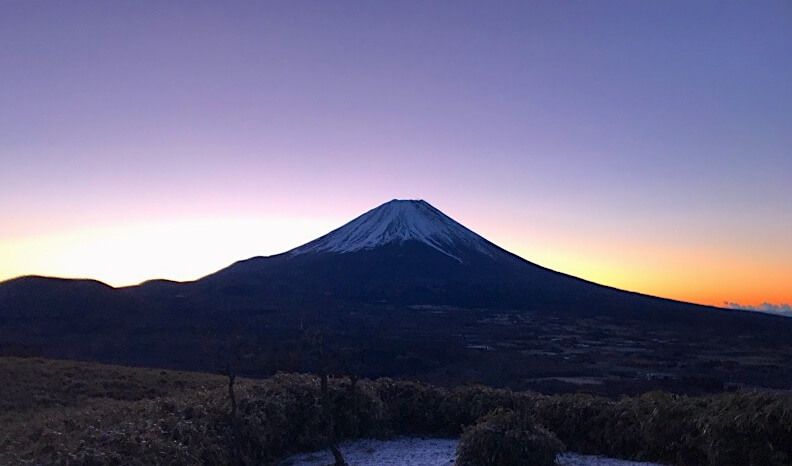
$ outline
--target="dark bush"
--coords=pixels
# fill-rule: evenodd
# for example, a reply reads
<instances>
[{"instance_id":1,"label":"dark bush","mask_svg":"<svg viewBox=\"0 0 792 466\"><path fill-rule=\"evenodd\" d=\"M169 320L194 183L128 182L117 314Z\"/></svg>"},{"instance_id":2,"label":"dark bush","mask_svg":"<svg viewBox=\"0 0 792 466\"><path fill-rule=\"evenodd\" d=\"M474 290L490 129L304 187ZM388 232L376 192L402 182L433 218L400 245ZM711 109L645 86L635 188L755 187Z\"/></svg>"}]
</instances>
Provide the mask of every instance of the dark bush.
<instances>
[{"instance_id":1,"label":"dark bush","mask_svg":"<svg viewBox=\"0 0 792 466\"><path fill-rule=\"evenodd\" d=\"M507 408L525 412L529 411L529 406L519 402L524 398L528 398L530 394L516 394L510 390L496 389L484 386L467 386L451 390L442 401L439 407L444 424L447 428L447 433L451 435L459 435L466 427L475 423L483 416L493 411L497 408Z\"/></svg>"},{"instance_id":2,"label":"dark bush","mask_svg":"<svg viewBox=\"0 0 792 466\"><path fill-rule=\"evenodd\" d=\"M701 448L701 433L695 420L707 407L707 399L697 399L660 392L652 392L636 398L626 398L617 403L617 409L628 410L634 414L638 426L630 431L639 438L640 444L633 457L640 459L649 459L679 465L697 465L706 464L706 458Z\"/></svg>"},{"instance_id":3,"label":"dark bush","mask_svg":"<svg viewBox=\"0 0 792 466\"><path fill-rule=\"evenodd\" d=\"M690 397L658 392L652 392L641 396L614 401L587 395L568 395L536 398L533 412L543 425L554 432L573 451L640 460L663 462L677 465L748 466L754 465L779 466L792 464L792 399L789 395L748 393L728 394L704 397Z\"/></svg>"},{"instance_id":4,"label":"dark bush","mask_svg":"<svg viewBox=\"0 0 792 466\"><path fill-rule=\"evenodd\" d=\"M328 446L328 426L323 424L318 378L311 376L277 375L264 384L251 387L246 395L240 399L239 409L240 413L240 448L249 465L270 462L289 452L320 449ZM385 436L389 433L384 406L374 391L371 383L359 383L353 391L346 379L338 379L329 384L335 434L338 439Z\"/></svg>"},{"instance_id":5,"label":"dark bush","mask_svg":"<svg viewBox=\"0 0 792 466\"><path fill-rule=\"evenodd\" d=\"M442 414L441 406L448 397L448 391L442 388L414 382L385 379L378 379L374 384L378 396L386 408L387 416L394 431L403 434L436 435L446 435L452 433L453 429L449 427L447 420Z\"/></svg>"},{"instance_id":6,"label":"dark bush","mask_svg":"<svg viewBox=\"0 0 792 466\"><path fill-rule=\"evenodd\" d=\"M484 417L476 424L466 429L462 436L458 449L457 465L462 466L552 466L556 464L556 456L565 449L564 444L551 432L540 425L530 416L505 409L498 409Z\"/></svg>"},{"instance_id":7,"label":"dark bush","mask_svg":"<svg viewBox=\"0 0 792 466\"><path fill-rule=\"evenodd\" d=\"M570 450L587 453L609 455L618 450L624 452L620 456L631 455L637 450L637 435L630 431L636 426L635 418L628 412L618 412L613 401L589 395L562 395L550 397L541 397L536 400L533 409L534 414L540 422L562 439Z\"/></svg>"},{"instance_id":8,"label":"dark bush","mask_svg":"<svg viewBox=\"0 0 792 466\"><path fill-rule=\"evenodd\" d=\"M698 443L705 454L709 464L727 466L792 465L792 397L774 394L756 394L746 395L730 394L713 397L706 410L699 413L694 420L703 436Z\"/></svg>"}]
</instances>

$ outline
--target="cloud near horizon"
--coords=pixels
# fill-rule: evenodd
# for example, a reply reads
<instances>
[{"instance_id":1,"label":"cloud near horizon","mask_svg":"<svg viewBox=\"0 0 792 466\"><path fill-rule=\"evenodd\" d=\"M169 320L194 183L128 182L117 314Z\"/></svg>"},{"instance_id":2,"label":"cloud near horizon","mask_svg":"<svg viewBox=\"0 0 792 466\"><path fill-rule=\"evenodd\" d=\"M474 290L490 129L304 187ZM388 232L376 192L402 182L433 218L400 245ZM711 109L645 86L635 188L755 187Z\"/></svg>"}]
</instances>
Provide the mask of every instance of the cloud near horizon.
<instances>
[{"instance_id":1,"label":"cloud near horizon","mask_svg":"<svg viewBox=\"0 0 792 466\"><path fill-rule=\"evenodd\" d=\"M725 302L725 307L732 309L745 310L768 313L792 317L792 304L783 303L775 304L766 302L756 306L746 305L734 302Z\"/></svg>"}]
</instances>

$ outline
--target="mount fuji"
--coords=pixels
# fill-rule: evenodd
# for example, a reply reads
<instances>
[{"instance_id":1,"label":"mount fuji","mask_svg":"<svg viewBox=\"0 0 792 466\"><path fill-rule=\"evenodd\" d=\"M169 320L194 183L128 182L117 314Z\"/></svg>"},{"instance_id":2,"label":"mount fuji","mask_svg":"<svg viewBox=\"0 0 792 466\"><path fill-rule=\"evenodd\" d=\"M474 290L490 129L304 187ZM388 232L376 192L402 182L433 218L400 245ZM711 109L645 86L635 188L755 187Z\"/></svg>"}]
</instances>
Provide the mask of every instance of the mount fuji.
<instances>
[{"instance_id":1,"label":"mount fuji","mask_svg":"<svg viewBox=\"0 0 792 466\"><path fill-rule=\"evenodd\" d=\"M243 340L268 362L252 363L244 371L252 376L274 370L312 370L304 361L304 331L321 329L337 347L356 348L366 353L359 372L369 376L414 376L441 383L476 382L542 390L576 390L562 382L546 382L548 376L586 375L602 378L597 390L611 394L655 387L646 378L671 371L674 387L689 392L692 385L681 378L707 378L696 385L707 391L725 381L780 386L792 382L792 358L777 359L787 351L792 319L690 304L606 287L540 266L502 249L422 200L393 200L373 209L317 239L278 255L245 259L193 282L154 280L130 287L114 288L95 281L23 276L0 284L0 355L33 355L182 369L215 370L214 360L231 341ZM776 365L736 367L714 365L705 357L736 352Z\"/></svg>"},{"instance_id":2,"label":"mount fuji","mask_svg":"<svg viewBox=\"0 0 792 466\"><path fill-rule=\"evenodd\" d=\"M597 284L539 266L501 248L462 225L425 201L395 199L370 210L337 229L313 241L280 254L243 260L194 282L148 281L137 286L115 289L93 281L24 277L0 283L0 320L9 315L31 316L39 312L52 313L51 303L57 303L60 311L77 308L74 312L90 315L143 306L149 312L170 314L187 309L211 312L243 312L267 307L281 309L330 309L338 305L447 306L510 310L525 310L555 314L640 316L644 319L665 319L669 313L683 320L700 313L736 314L740 313L628 292Z\"/></svg>"},{"instance_id":3,"label":"mount fuji","mask_svg":"<svg viewBox=\"0 0 792 466\"><path fill-rule=\"evenodd\" d=\"M551 270L530 262L499 247L454 220L423 200L395 200L370 210L337 229L311 242L277 255L246 259L193 282L154 280L120 290L125 296L166 312L185 307L215 311L255 309L264 305L278 307L330 307L341 304L442 305L475 308L529 310L543 312L585 314L643 314L657 318L656 314L682 310L695 312L714 309L614 289ZM88 292L91 302L100 299L117 301L119 297L107 286L98 294L83 281L23 277L0 285L0 306L4 305L3 294L21 287L25 292L13 294L31 300L30 295L52 296L51 301L73 302L76 297ZM106 306L118 308L118 302Z\"/></svg>"},{"instance_id":4,"label":"mount fuji","mask_svg":"<svg viewBox=\"0 0 792 466\"><path fill-rule=\"evenodd\" d=\"M297 296L302 303L360 302L411 305L443 305L581 313L663 311L682 308L701 311L704 307L627 292L599 285L536 265L497 246L449 217L426 201L395 199L370 210L337 229L315 240L279 255L247 259L195 282L193 292L207 296L225 296L224 302L238 306L251 297L254 301L292 302Z\"/></svg>"}]
</instances>

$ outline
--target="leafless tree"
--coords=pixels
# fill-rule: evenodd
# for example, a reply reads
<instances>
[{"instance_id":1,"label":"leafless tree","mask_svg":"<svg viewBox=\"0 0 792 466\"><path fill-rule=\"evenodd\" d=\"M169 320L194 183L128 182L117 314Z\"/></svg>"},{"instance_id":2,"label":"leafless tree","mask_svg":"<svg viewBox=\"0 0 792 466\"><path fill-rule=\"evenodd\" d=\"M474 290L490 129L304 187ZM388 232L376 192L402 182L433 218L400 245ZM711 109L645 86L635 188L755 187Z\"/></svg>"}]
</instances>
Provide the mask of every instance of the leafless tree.
<instances>
[{"instance_id":1,"label":"leafless tree","mask_svg":"<svg viewBox=\"0 0 792 466\"><path fill-rule=\"evenodd\" d=\"M235 386L237 375L243 354L242 347L242 340L238 337L233 337L228 343L225 354L225 374L227 378L227 385L230 408L229 419L231 427L231 453L233 464L240 465L244 465L241 446L240 423L237 413L237 399L235 391Z\"/></svg>"},{"instance_id":2,"label":"leafless tree","mask_svg":"<svg viewBox=\"0 0 792 466\"><path fill-rule=\"evenodd\" d=\"M320 331L314 331L309 334L308 341L313 348L316 354L317 364L317 371L320 378L320 386L322 413L323 424L326 426L326 433L328 441L328 447L334 458L334 466L348 466L338 446L335 425L329 388L329 362L328 353L325 346L325 341L324 334Z\"/></svg>"}]
</instances>

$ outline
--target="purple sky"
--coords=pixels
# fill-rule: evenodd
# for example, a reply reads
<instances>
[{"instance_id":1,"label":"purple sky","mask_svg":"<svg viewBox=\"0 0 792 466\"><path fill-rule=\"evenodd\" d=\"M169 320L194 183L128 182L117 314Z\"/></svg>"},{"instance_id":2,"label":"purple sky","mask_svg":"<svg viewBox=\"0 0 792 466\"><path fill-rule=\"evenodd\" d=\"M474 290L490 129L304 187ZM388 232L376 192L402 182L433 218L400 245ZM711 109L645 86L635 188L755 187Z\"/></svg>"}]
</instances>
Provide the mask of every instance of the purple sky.
<instances>
[{"instance_id":1,"label":"purple sky","mask_svg":"<svg viewBox=\"0 0 792 466\"><path fill-rule=\"evenodd\" d=\"M590 1L586 2L303 2L7 1L0 4L0 263L3 249L15 251L12 265L0 266L0 277L51 272L18 244L89 229L136 227L178 220L248 218L319 219L304 239L392 198L424 198L468 226L531 260L609 284L709 303L792 301L792 3L787 1L711 2ZM250 250L273 254L277 246L264 235L251 240ZM153 259L140 275L163 276ZM208 273L217 264L196 264L196 274ZM206 248L222 249L227 242L220 236Z\"/></svg>"}]
</instances>

